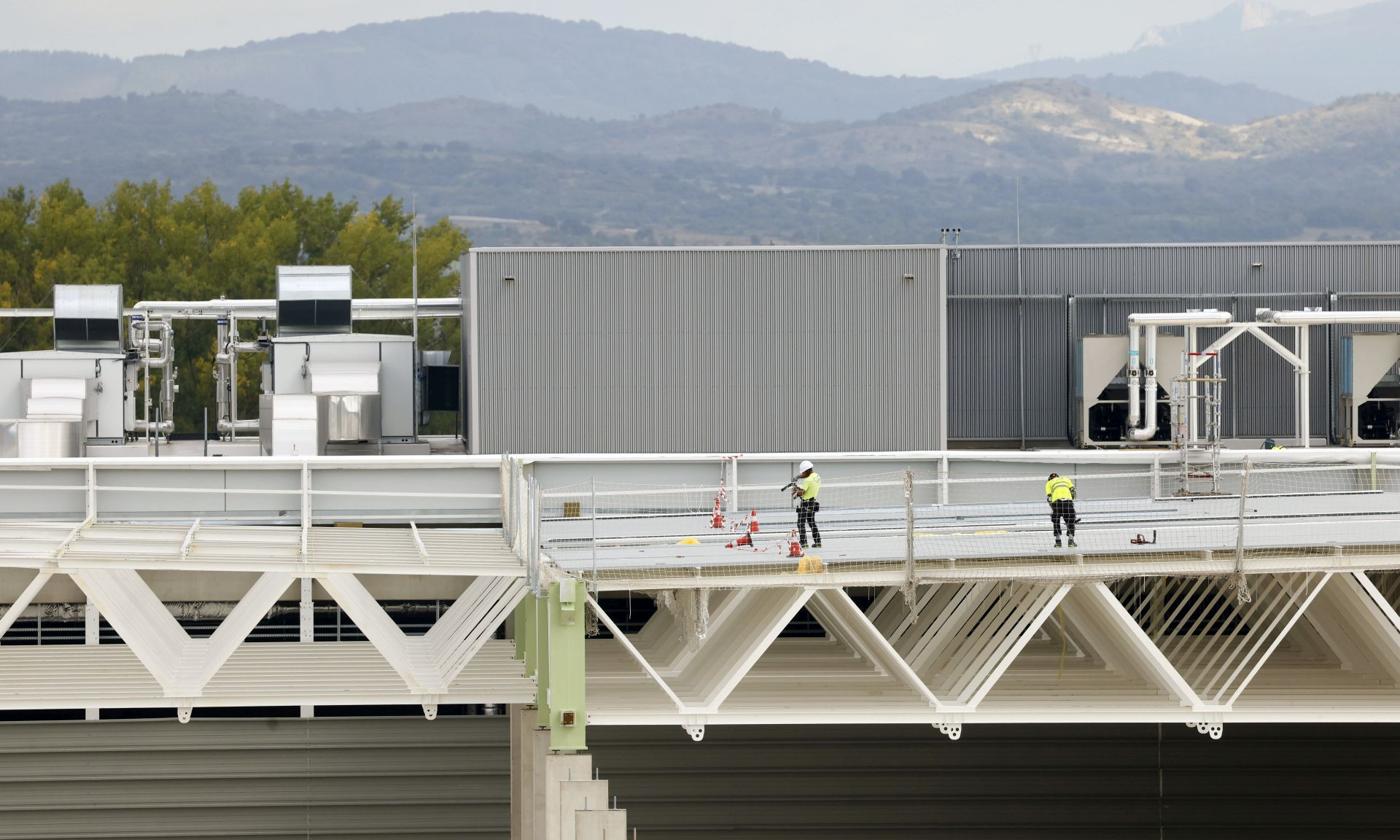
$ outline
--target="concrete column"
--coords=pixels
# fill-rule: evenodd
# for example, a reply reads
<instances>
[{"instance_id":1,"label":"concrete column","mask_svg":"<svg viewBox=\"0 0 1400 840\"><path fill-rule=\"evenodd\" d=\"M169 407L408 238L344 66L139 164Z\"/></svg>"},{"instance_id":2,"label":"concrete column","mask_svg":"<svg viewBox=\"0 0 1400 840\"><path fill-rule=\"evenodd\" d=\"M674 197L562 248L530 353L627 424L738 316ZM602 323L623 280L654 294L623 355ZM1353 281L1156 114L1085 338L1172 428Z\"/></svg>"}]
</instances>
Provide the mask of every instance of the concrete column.
<instances>
[{"instance_id":1,"label":"concrete column","mask_svg":"<svg viewBox=\"0 0 1400 840\"><path fill-rule=\"evenodd\" d=\"M564 781L560 783L560 793L558 802L559 824L559 840L575 840L576 832L575 813L582 811L606 809L609 794L607 781L599 779L586 781Z\"/></svg>"},{"instance_id":2,"label":"concrete column","mask_svg":"<svg viewBox=\"0 0 1400 840\"><path fill-rule=\"evenodd\" d=\"M627 840L626 811L623 809L609 810L577 811L574 816L576 840Z\"/></svg>"},{"instance_id":3,"label":"concrete column","mask_svg":"<svg viewBox=\"0 0 1400 840\"><path fill-rule=\"evenodd\" d=\"M535 800L543 805L544 831L541 835L536 826L537 836L542 840L562 840L563 835L561 826L563 813L562 802L563 784L567 782L583 782L592 780L592 767L591 756L584 754L563 754L550 752L546 755L544 763L543 797L537 792Z\"/></svg>"},{"instance_id":4,"label":"concrete column","mask_svg":"<svg viewBox=\"0 0 1400 840\"><path fill-rule=\"evenodd\" d=\"M533 738L535 709L531 706L513 705L509 707L510 755L510 792L511 840L531 840L529 818L533 810L525 805L532 801Z\"/></svg>"}]
</instances>

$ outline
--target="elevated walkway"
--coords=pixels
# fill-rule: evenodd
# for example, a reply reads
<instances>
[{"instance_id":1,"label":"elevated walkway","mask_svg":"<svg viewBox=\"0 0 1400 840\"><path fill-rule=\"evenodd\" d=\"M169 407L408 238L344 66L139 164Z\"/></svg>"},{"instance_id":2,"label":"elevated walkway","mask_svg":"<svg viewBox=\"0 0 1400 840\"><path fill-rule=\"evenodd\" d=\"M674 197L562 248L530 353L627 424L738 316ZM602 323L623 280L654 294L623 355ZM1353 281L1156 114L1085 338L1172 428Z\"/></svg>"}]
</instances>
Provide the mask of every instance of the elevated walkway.
<instances>
[{"instance_id":1,"label":"elevated walkway","mask_svg":"<svg viewBox=\"0 0 1400 840\"><path fill-rule=\"evenodd\" d=\"M207 707L415 704L431 717L442 703L536 704L556 750L582 749L587 725L674 724L701 738L708 724L924 722L957 737L967 723L1149 720L1192 724L1217 737L1227 721L1400 721L1400 452L1224 452L1218 495L1174 488L1171 455L1163 452L853 453L814 456L823 475L822 549L789 557L793 514L782 493L796 456L389 456L374 458L132 458L0 464L0 710L172 707L184 718ZM87 618L86 644L25 646L10 631L38 610L77 609ZM1043 496L1044 476L1051 470L1074 477L1079 490L1076 547L1055 548ZM300 641L257 641L274 607L291 602L298 609ZM427 632L397 623L391 601L443 602ZM332 605L365 641L318 638L313 613ZM214 600L224 605L212 633L181 622L175 605ZM121 641L102 639L101 618Z\"/></svg>"}]
</instances>

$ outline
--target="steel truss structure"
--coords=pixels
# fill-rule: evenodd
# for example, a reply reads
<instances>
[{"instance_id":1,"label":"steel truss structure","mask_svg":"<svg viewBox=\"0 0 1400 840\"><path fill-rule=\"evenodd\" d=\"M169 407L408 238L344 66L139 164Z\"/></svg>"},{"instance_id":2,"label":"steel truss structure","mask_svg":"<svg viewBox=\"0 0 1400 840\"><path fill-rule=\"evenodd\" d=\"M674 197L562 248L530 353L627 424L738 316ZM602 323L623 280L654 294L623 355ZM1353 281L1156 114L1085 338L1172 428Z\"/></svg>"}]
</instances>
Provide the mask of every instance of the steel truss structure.
<instances>
[{"instance_id":1,"label":"steel truss structure","mask_svg":"<svg viewBox=\"0 0 1400 840\"><path fill-rule=\"evenodd\" d=\"M642 483L679 476L747 492L738 471L762 483L791 473L792 456L713 456L109 459L11 463L0 467L0 592L10 604L0 616L0 710L170 707L185 721L201 707L419 704L430 718L442 703L533 704L555 750L583 749L588 725L679 724L698 740L710 724L927 722L956 739L967 723L1145 721L1186 723L1219 738L1226 722L1400 721L1400 585L1400 530L1375 525L1400 521L1385 487L1282 493L1305 500L1297 510L1261 506L1261 516L1302 520L1317 542L1237 551L1209 548L1138 554L1117 550L1038 551L987 558L917 555L914 518L891 554L807 567L791 562L707 569L703 545L692 569L627 564L637 540L673 542L667 513L651 501L636 537L602 548L595 529L584 543L544 521L550 495ZM941 517L951 515L972 476L1059 470L1149 469L1140 482L1156 498L1161 453L931 453L818 456L834 492L842 478L897 464L921 479ZM122 644L18 646L2 639L32 604L76 601L111 624ZM452 603L424 635L410 635L396 624L384 601L444 597ZM191 634L170 612L170 601L211 600L210 591L231 605L212 635ZM1392 456L1315 452L1258 454L1263 465L1343 463L1373 476ZM276 603L301 605L301 642L250 642L250 635ZM339 606L367 641L316 641L310 625L315 600ZM1359 511L1373 532L1341 545L1321 524ZM628 622L623 597L651 597L658 606L642 626ZM1247 506L1242 497L1221 499L1245 534ZM592 553L589 567L557 560L554 550ZM869 545L886 546L880 524Z\"/></svg>"}]
</instances>

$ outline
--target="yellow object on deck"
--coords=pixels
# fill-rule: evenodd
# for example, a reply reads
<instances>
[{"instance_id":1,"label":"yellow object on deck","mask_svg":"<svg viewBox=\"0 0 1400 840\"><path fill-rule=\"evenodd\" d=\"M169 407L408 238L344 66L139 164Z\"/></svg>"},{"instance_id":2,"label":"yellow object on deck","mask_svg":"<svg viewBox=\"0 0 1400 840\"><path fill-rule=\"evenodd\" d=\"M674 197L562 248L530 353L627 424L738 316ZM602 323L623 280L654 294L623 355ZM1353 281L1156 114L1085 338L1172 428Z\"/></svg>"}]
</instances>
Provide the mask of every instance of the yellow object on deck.
<instances>
[{"instance_id":1,"label":"yellow object on deck","mask_svg":"<svg viewBox=\"0 0 1400 840\"><path fill-rule=\"evenodd\" d=\"M699 545L700 543L697 537L687 536L678 541L677 545Z\"/></svg>"},{"instance_id":2,"label":"yellow object on deck","mask_svg":"<svg viewBox=\"0 0 1400 840\"><path fill-rule=\"evenodd\" d=\"M824 572L824 564L819 556L811 555L805 555L798 560L797 571L799 574L820 573Z\"/></svg>"}]
</instances>

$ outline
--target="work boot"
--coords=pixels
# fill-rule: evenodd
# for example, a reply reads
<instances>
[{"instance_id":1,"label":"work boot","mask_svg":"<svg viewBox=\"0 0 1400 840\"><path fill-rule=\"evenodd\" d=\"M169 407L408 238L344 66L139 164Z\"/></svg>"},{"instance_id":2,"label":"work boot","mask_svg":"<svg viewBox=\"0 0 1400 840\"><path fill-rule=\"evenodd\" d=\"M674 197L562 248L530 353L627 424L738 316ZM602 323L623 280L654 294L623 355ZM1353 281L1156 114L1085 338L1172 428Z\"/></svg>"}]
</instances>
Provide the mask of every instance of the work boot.
<instances>
[{"instance_id":1,"label":"work boot","mask_svg":"<svg viewBox=\"0 0 1400 840\"><path fill-rule=\"evenodd\" d=\"M1069 547L1077 547L1077 543L1075 542L1074 538L1070 537L1068 543Z\"/></svg>"},{"instance_id":2,"label":"work boot","mask_svg":"<svg viewBox=\"0 0 1400 840\"><path fill-rule=\"evenodd\" d=\"M1056 537L1054 544L1054 548L1063 548L1062 543L1060 539Z\"/></svg>"},{"instance_id":3,"label":"work boot","mask_svg":"<svg viewBox=\"0 0 1400 840\"><path fill-rule=\"evenodd\" d=\"M822 543L820 541L816 541L812 544L814 548L820 548L822 547Z\"/></svg>"}]
</instances>

